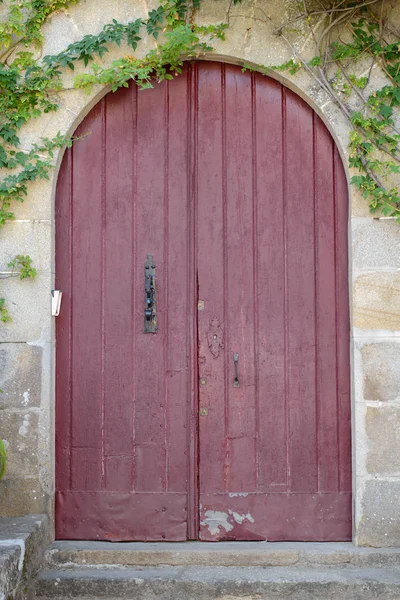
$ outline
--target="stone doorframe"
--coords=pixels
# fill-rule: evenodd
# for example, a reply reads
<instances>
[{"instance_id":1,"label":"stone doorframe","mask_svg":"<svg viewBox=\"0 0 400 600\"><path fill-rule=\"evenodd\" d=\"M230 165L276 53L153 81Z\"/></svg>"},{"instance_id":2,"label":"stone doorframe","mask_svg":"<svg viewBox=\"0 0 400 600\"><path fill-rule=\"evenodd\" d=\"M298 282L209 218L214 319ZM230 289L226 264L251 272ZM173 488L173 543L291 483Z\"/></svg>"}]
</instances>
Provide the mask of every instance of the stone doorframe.
<instances>
[{"instance_id":1,"label":"stone doorframe","mask_svg":"<svg viewBox=\"0 0 400 600\"><path fill-rule=\"evenodd\" d=\"M365 202L353 188L349 188L350 211L349 234L349 253L351 333L354 541L357 545L400 546L400 355L400 255L398 251L400 228L393 220L373 220ZM1 271L7 271L7 263L17 253L30 254L38 271L38 278L25 284L13 278L2 281L2 293L7 299L14 322L0 327L0 383L3 393L0 397L0 434L9 444L9 463L0 498L0 515L16 516L28 513L54 512L54 424L55 352L54 321L50 308L51 291L54 286L54 206L57 175L62 156L60 151L51 180L32 183L27 201L15 208L16 220L7 224L2 233L1 256ZM287 3L276 0L249 0L232 11L226 41L215 41L215 52L204 58L237 64L281 64L293 56L282 38L274 35L272 21L262 22L253 17L257 12L266 9L274 22L284 22ZM42 55L58 53L71 43L90 33L95 34L114 18L124 23L147 15L147 2L130 3L125 0L81 0L79 4L53 15L44 28L45 39ZM58 132L71 135L85 115L110 90L98 87L89 95L73 88L74 72L64 75L66 90L60 93L60 109L32 121L22 130L21 145L27 149L42 136L52 137ZM320 116L333 136L343 159L348 179L347 154L350 124L306 71L295 75L273 76L303 98ZM202 0L202 8L196 17L199 23L219 23L226 19L226 8L223 0ZM112 49L100 63L108 64L114 57L133 53L129 48ZM135 56L145 55L156 43L150 38L140 43ZM382 75L374 68L370 89L382 87ZM400 7L395 12L400 23Z\"/></svg>"}]
</instances>

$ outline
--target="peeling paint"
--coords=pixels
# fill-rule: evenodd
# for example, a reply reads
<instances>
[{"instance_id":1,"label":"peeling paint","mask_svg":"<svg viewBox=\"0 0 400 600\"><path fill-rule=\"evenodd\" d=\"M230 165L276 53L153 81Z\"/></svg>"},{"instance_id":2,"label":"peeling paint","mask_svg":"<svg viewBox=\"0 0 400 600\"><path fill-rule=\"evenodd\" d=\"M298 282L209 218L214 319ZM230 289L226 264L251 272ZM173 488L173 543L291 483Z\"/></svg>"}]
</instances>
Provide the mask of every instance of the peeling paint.
<instances>
[{"instance_id":1,"label":"peeling paint","mask_svg":"<svg viewBox=\"0 0 400 600\"><path fill-rule=\"evenodd\" d=\"M246 492L235 492L237 493L232 492L230 493L229 494L229 498L242 497L247 497L248 495L248 493Z\"/></svg>"},{"instance_id":2,"label":"peeling paint","mask_svg":"<svg viewBox=\"0 0 400 600\"><path fill-rule=\"evenodd\" d=\"M246 515L237 513L231 510L229 510L229 514L232 516L236 523L241 524L246 520L252 523L254 523L254 519L249 512Z\"/></svg>"},{"instance_id":3,"label":"peeling paint","mask_svg":"<svg viewBox=\"0 0 400 600\"><path fill-rule=\"evenodd\" d=\"M223 528L227 532L232 530L233 526L228 520L230 514L220 511L215 511L209 510L205 512L205 518L200 524L204 526L207 526L211 535L215 535L219 533L219 527Z\"/></svg>"},{"instance_id":4,"label":"peeling paint","mask_svg":"<svg viewBox=\"0 0 400 600\"><path fill-rule=\"evenodd\" d=\"M235 527L228 519L233 519L237 524L242 525L246 520L254 524L254 519L250 513L244 514L240 514L229 509L228 513L221 511L215 511L209 510L205 512L205 517L200 524L207 527L211 535L217 535L221 526L227 533Z\"/></svg>"},{"instance_id":5,"label":"peeling paint","mask_svg":"<svg viewBox=\"0 0 400 600\"><path fill-rule=\"evenodd\" d=\"M26 406L29 404L30 400L30 395L29 390L28 390L23 393L23 398L22 403L25 407Z\"/></svg>"}]
</instances>

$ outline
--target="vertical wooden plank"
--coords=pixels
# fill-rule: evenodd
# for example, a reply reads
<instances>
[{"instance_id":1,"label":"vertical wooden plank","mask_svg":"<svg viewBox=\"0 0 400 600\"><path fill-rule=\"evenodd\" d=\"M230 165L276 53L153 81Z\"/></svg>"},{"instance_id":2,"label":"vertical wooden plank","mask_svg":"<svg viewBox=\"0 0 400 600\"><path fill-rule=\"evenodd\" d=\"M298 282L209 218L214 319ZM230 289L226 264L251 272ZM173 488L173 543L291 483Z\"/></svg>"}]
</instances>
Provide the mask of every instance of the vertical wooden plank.
<instances>
[{"instance_id":1,"label":"vertical wooden plank","mask_svg":"<svg viewBox=\"0 0 400 600\"><path fill-rule=\"evenodd\" d=\"M105 329L104 354L104 454L108 457L133 455L132 423L132 377L131 373L132 355L132 316L131 312L132 300L132 208L132 90L124 88L113 94L106 96L105 103L105 140L106 146L105 185L106 189L104 247L104 325ZM106 489L111 489L107 480L105 484Z\"/></svg>"},{"instance_id":2,"label":"vertical wooden plank","mask_svg":"<svg viewBox=\"0 0 400 600\"><path fill-rule=\"evenodd\" d=\"M167 265L168 293L166 329L167 333L166 348L166 400L167 422L166 437L167 459L167 490L183 492L187 490L188 469L188 430L187 423L188 405L190 401L189 378L190 339L188 335L190 311L194 310L193 295L188 293L189 259L189 242L192 238L192 231L186 227L188 220L188 170L187 170L189 142L188 137L188 76L186 67L181 76L172 83L168 83L168 125L170 133L167 140L166 152L168 156L168 170L165 174L168 179L168 226Z\"/></svg>"},{"instance_id":3,"label":"vertical wooden plank","mask_svg":"<svg viewBox=\"0 0 400 600\"><path fill-rule=\"evenodd\" d=\"M90 461L82 464L80 468L84 470L84 465L101 465L102 437L102 308L102 218L104 123L104 99L90 113L77 133L92 132L89 136L76 142L73 148L73 161L81 167L75 170L73 180L73 203L74 225L72 257L73 270L72 325L72 343L73 347L72 362L72 448L83 448L96 450L100 457L100 462L92 457Z\"/></svg>"},{"instance_id":4,"label":"vertical wooden plank","mask_svg":"<svg viewBox=\"0 0 400 600\"><path fill-rule=\"evenodd\" d=\"M102 485L102 476L103 472L102 455L101 451L97 448L72 448L71 455L71 489L78 490L95 491L101 489Z\"/></svg>"},{"instance_id":5,"label":"vertical wooden plank","mask_svg":"<svg viewBox=\"0 0 400 600\"><path fill-rule=\"evenodd\" d=\"M108 490L124 492L131 492L132 488L134 473L134 467L133 456L123 456L120 455L116 456L105 456L105 467L104 486Z\"/></svg>"},{"instance_id":6,"label":"vertical wooden plank","mask_svg":"<svg viewBox=\"0 0 400 600\"><path fill-rule=\"evenodd\" d=\"M198 146L198 72L200 63L192 63L187 71L188 84L187 93L188 112L187 117L187 131L188 143L187 168L188 178L187 182L188 214L187 227L190 232L188 254L188 287L187 291L188 301L188 340L189 358L188 395L189 402L186 419L188 438L187 450L189 461L189 468L187 488L187 533L188 539L198 539L199 533L200 512L199 483L199 458L200 454L199 441L199 364L198 327L198 311L196 306L198 299L198 244L197 240L198 198L198 192L197 188L198 174L197 170L198 164L197 158Z\"/></svg>"},{"instance_id":7,"label":"vertical wooden plank","mask_svg":"<svg viewBox=\"0 0 400 600\"><path fill-rule=\"evenodd\" d=\"M314 114L315 204L315 245L316 317L317 397L318 487L319 492L338 491L338 472L337 405L336 339L336 325L337 315L335 298L336 294L335 261L335 215L333 191L333 143L330 134L318 116Z\"/></svg>"},{"instance_id":8,"label":"vertical wooden plank","mask_svg":"<svg viewBox=\"0 0 400 600\"><path fill-rule=\"evenodd\" d=\"M136 189L137 201L137 215L135 227L136 247L136 292L137 304L135 310L136 329L135 434L135 491L164 491L166 486L165 422L165 361L167 294L165 238L168 234L165 218L165 208L168 201L168 191L165 175L165 137L168 133L166 118L167 86L165 82L150 89L138 93L137 129L136 133L137 153ZM144 265L148 254L152 254L156 267L157 310L158 332L154 334L143 334L144 308Z\"/></svg>"},{"instance_id":9,"label":"vertical wooden plank","mask_svg":"<svg viewBox=\"0 0 400 600\"><path fill-rule=\"evenodd\" d=\"M215 348L215 357L209 348L207 335L214 318L218 322L224 335L225 318L224 309L224 207L226 203L226 174L223 159L223 115L224 107L222 98L225 84L225 67L218 64L207 64L207 66L200 65L198 75L198 120L197 158L198 230L197 234L198 252L198 297L204 304L204 310L198 311L199 379L205 383L199 386L199 399L200 413L204 408L209 414L199 416L200 456L200 492L216 492L225 490L225 400L224 371L225 365L223 348Z\"/></svg>"},{"instance_id":10,"label":"vertical wooden plank","mask_svg":"<svg viewBox=\"0 0 400 600\"><path fill-rule=\"evenodd\" d=\"M282 86L277 82L269 79L267 84L262 76L258 74L256 93L256 125L257 205L256 232L255 297L257 304L256 340L259 406L257 411L258 435L258 483L262 488L271 486L276 490L278 486L287 486L287 424L285 372L285 286L286 282L285 247L285 208L283 194L283 146L285 132L283 128L284 121L283 112L285 108L282 102Z\"/></svg>"},{"instance_id":11,"label":"vertical wooden plank","mask_svg":"<svg viewBox=\"0 0 400 600\"><path fill-rule=\"evenodd\" d=\"M285 169L285 200L287 208L287 272L288 284L286 292L288 337L287 346L287 370L289 413L289 451L290 487L291 491L315 491L317 487L316 399L315 394L316 369L315 338L315 292L314 233L313 144L313 111L290 91L285 91L286 99L286 123L285 128L288 133L286 144Z\"/></svg>"},{"instance_id":12,"label":"vertical wooden plank","mask_svg":"<svg viewBox=\"0 0 400 600\"><path fill-rule=\"evenodd\" d=\"M55 441L56 461L56 490L68 490L70 485L71 457L71 404L72 400L71 361L72 346L71 342L72 326L71 296L72 290L72 201L71 197L73 172L72 167L72 149L67 149L65 153L58 177L57 184L55 213L56 225L56 275L55 282L56 288L63 291L63 309L56 321L56 437Z\"/></svg>"},{"instance_id":13,"label":"vertical wooden plank","mask_svg":"<svg viewBox=\"0 0 400 600\"><path fill-rule=\"evenodd\" d=\"M228 490L244 492L254 489L256 476L255 459L255 412L254 299L253 295L254 285L253 263L254 259L253 197L252 114L253 78L228 64L225 68L225 87L226 169L226 192L227 196L226 209L225 253L226 283L223 290L226 309L225 323L226 331L225 344L226 376L225 381L228 403L227 410L229 478L226 483ZM239 378L239 388L233 388L235 376L233 357L234 352L239 354L238 372Z\"/></svg>"},{"instance_id":14,"label":"vertical wooden plank","mask_svg":"<svg viewBox=\"0 0 400 600\"><path fill-rule=\"evenodd\" d=\"M134 85L131 92L132 104L132 243L131 247L132 259L132 275L131 279L132 293L131 319L132 325L131 353L132 359L131 371L132 377L132 431L131 436L133 440L133 462L132 469L133 475L132 486L132 490L135 490L136 468L136 418L137 396L138 390L136 386L138 363L136 348L137 335L141 333L143 325L139 320L137 316L139 310L140 303L143 298L143 289L138 288L137 284L139 263L138 258L136 229L137 225L138 203L138 196L137 192L138 184L138 121L138 87Z\"/></svg>"},{"instance_id":15,"label":"vertical wooden plank","mask_svg":"<svg viewBox=\"0 0 400 600\"><path fill-rule=\"evenodd\" d=\"M350 391L350 326L348 286L348 186L341 158L335 146L334 151L335 220L335 242L336 276L337 346L338 410L337 428L339 455L339 491L351 491L352 487L351 456L351 414Z\"/></svg>"}]
</instances>

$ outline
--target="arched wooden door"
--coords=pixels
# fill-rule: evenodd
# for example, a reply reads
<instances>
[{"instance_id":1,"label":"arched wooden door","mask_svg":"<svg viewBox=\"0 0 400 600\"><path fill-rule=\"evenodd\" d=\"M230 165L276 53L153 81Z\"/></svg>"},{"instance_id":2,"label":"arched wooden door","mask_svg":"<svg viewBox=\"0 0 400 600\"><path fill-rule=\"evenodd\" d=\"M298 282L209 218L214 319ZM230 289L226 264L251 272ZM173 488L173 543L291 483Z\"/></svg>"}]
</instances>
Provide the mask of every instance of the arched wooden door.
<instances>
[{"instance_id":1,"label":"arched wooden door","mask_svg":"<svg viewBox=\"0 0 400 600\"><path fill-rule=\"evenodd\" d=\"M321 120L304 101L275 81L257 74L242 73L240 68L216 63L199 62L186 65L181 76L142 92L133 85L105 97L92 110L75 133L90 135L76 142L64 157L58 181L56 212L56 286L63 291L61 314L57 317L56 436L56 534L58 539L158 540L351 540L351 487L347 249L347 186L342 164L333 140Z\"/></svg>"}]
</instances>

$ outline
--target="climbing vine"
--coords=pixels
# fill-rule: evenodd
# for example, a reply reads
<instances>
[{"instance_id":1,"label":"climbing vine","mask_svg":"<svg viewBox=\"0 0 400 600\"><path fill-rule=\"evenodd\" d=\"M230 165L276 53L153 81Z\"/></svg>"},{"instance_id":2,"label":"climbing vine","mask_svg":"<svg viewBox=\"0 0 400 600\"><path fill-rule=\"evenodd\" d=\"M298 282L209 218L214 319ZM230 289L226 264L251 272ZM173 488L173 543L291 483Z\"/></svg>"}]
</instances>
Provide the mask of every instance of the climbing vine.
<instances>
[{"instance_id":1,"label":"climbing vine","mask_svg":"<svg viewBox=\"0 0 400 600\"><path fill-rule=\"evenodd\" d=\"M372 213L379 211L387 217L393 217L400 223L400 200L398 187L391 184L395 176L400 173L400 154L399 150L400 132L395 119L399 117L400 95L400 33L387 24L390 8L385 0L334 0L325 3L317 2L317 9L311 10L306 0L298 2L297 15L275 29L275 34L283 37L294 55L287 63L276 66L262 66L261 71L266 74L272 70L289 72L294 76L301 70L306 70L339 108L351 124L349 152L349 166L356 171L350 182L357 187L368 202ZM316 54L310 59L306 59L304 50L297 50L286 33L303 23L303 28L296 31L303 37L311 37ZM381 89L367 93L373 67L379 67L387 79ZM353 96L359 106L357 110L353 110L349 101Z\"/></svg>"},{"instance_id":2,"label":"climbing vine","mask_svg":"<svg viewBox=\"0 0 400 600\"><path fill-rule=\"evenodd\" d=\"M227 20L217 25L199 26L195 24L195 14L202 0L165 0L156 8L150 10L146 19L140 18L126 24L113 20L97 35L87 35L58 54L41 57L42 26L51 14L80 0L0 0L3 17L0 23L0 193L0 227L13 218L15 203L22 202L27 195L29 183L39 178L48 178L56 150L73 142L60 134L51 139L45 137L29 148L21 148L20 129L30 120L58 109L60 92L64 89L64 74L79 63L88 68L74 77L74 86L90 92L95 85L109 85L113 91L133 80L141 88L151 87L154 81L169 79L180 73L184 59L196 57L212 50L213 38L224 39L229 27L231 9L242 0L217 0L227 4ZM351 124L349 164L354 171L352 182L369 202L370 210L400 220L400 194L393 182L400 169L399 132L396 118L400 104L400 34L389 23L389 0L303 0L294 4L293 15L284 23L275 24L275 34L282 37L291 49L292 59L281 65L258 65L257 70L267 74L272 70L287 71L294 75L302 70L308 72L319 86L346 116ZM5 276L19 274L21 279L37 275L29 256L18 255L7 265L12 271ZM112 45L120 46L124 43L131 49L107 66L99 65L94 59L105 57ZM140 59L134 54L143 36L152 36L157 42L156 47ZM379 67L386 79L380 90L368 91L372 71ZM300 39L311 40L314 46L314 56L310 58L300 46L293 41L293 32ZM10 318L4 298L0 298L0 320L7 322ZM244 70L256 67L244 64ZM265 14L265 19L270 25L271 18ZM356 98L357 110L352 109Z\"/></svg>"},{"instance_id":3,"label":"climbing vine","mask_svg":"<svg viewBox=\"0 0 400 600\"><path fill-rule=\"evenodd\" d=\"M0 227L14 218L13 206L15 202L23 202L28 193L28 183L39 178L49 178L48 174L53 165L54 150L69 145L74 141L59 134L52 139L44 138L28 150L20 147L19 131L24 124L42 114L58 110L58 93L64 88L62 78L65 69L74 70L76 63L93 64L93 73L78 75L74 84L89 91L94 84L109 84L114 91L132 79L142 88L150 87L153 80L173 79L173 74L180 73L184 58L195 57L212 49L210 42L216 37L223 39L227 25L197 26L188 22L189 12L198 8L198 1L168 0L155 9L151 10L146 20L138 19L127 24L120 23L115 20L105 26L99 35L86 35L78 42L71 44L59 54L46 56L39 60L35 57L35 48L40 47L42 41L41 26L49 15L79 0L10 0L6 20L0 24L0 152L0 168L4 174L0 184ZM93 62L96 56L102 58L109 50L110 45L126 42L134 53L144 32L157 40L162 33L163 41L143 58L139 59L130 54L112 62L111 66L106 69ZM5 276L13 276L16 264L20 267L20 279L35 277L36 271L31 266L30 257L18 255L7 267L14 269ZM0 321L7 322L11 319L4 298L0 298Z\"/></svg>"}]
</instances>

